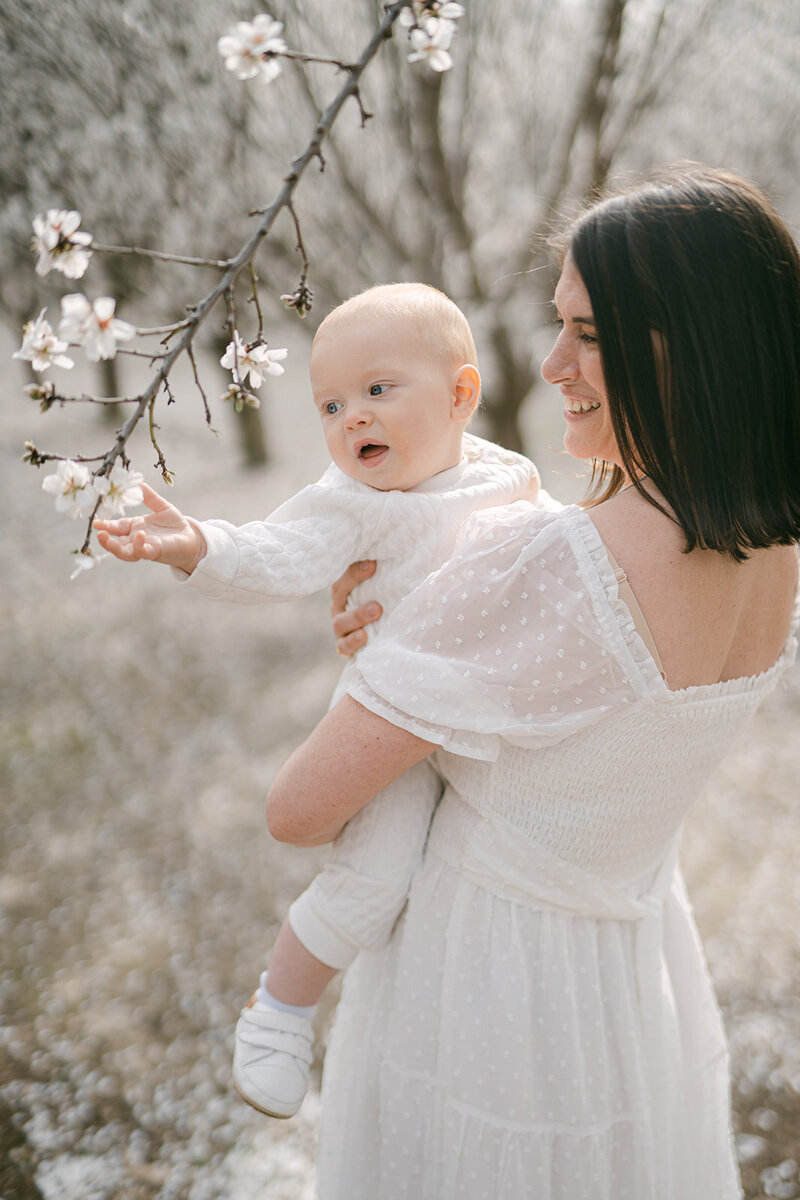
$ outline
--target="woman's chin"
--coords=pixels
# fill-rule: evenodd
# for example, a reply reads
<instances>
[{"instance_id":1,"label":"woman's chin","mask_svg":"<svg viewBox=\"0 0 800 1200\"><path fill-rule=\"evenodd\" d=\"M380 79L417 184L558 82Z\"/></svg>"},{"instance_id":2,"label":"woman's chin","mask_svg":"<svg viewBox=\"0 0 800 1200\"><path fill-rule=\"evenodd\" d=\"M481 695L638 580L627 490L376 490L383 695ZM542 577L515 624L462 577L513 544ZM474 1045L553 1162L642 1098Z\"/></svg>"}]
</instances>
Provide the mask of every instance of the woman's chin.
<instances>
[{"instance_id":1,"label":"woman's chin","mask_svg":"<svg viewBox=\"0 0 800 1200\"><path fill-rule=\"evenodd\" d=\"M617 447L614 441L609 442L609 439L590 436L588 430L583 431L579 428L568 425L564 433L563 444L564 449L569 456L578 460L589 462L596 459L615 462L618 457Z\"/></svg>"}]
</instances>

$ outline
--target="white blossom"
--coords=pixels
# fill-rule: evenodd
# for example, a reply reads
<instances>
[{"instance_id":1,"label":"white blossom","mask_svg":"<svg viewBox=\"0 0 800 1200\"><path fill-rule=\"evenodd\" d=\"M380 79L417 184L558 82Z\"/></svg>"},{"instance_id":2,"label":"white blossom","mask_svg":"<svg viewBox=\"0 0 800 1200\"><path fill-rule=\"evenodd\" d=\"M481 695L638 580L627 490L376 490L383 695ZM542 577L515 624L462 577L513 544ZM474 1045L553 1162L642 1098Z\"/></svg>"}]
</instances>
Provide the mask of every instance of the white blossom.
<instances>
[{"instance_id":1,"label":"white blossom","mask_svg":"<svg viewBox=\"0 0 800 1200\"><path fill-rule=\"evenodd\" d=\"M21 347L13 353L14 358L29 361L36 372L43 371L52 366L66 368L70 368L74 365L73 360L63 353L68 349L67 342L58 340L45 316L46 309L42 309L38 317L34 320L27 322L23 328L23 341Z\"/></svg>"},{"instance_id":2,"label":"white blossom","mask_svg":"<svg viewBox=\"0 0 800 1200\"><path fill-rule=\"evenodd\" d=\"M59 334L69 342L81 345L87 357L92 362L115 357L118 342L129 340L135 336L135 327L115 317L115 300L110 297L100 297L91 303L81 292L64 296L61 301L62 316L59 326Z\"/></svg>"},{"instance_id":3,"label":"white blossom","mask_svg":"<svg viewBox=\"0 0 800 1200\"><path fill-rule=\"evenodd\" d=\"M218 50L224 59L226 68L236 74L237 78L244 80L252 78L260 74L266 82L271 82L280 73L282 65L277 56L286 51L288 47L285 41L280 35L284 25L267 14L260 14L251 21L238 22L232 32L218 40Z\"/></svg>"},{"instance_id":4,"label":"white blossom","mask_svg":"<svg viewBox=\"0 0 800 1200\"><path fill-rule=\"evenodd\" d=\"M441 73L452 68L453 61L448 51L456 28L451 20L430 17L425 19L416 27L411 29L409 38L413 51L408 57L409 62L424 60L431 69Z\"/></svg>"},{"instance_id":5,"label":"white blossom","mask_svg":"<svg viewBox=\"0 0 800 1200\"><path fill-rule=\"evenodd\" d=\"M70 460L64 460L59 463L55 473L46 476L42 483L43 490L55 495L55 510L74 519L89 515L97 500L98 496L89 471L84 465Z\"/></svg>"},{"instance_id":6,"label":"white blossom","mask_svg":"<svg viewBox=\"0 0 800 1200\"><path fill-rule=\"evenodd\" d=\"M125 508L139 506L143 501L142 485L143 479L142 474L125 467L121 462L117 460L108 476L102 475L95 477L93 483L95 491L102 499L100 511L118 516L124 515Z\"/></svg>"},{"instance_id":7,"label":"white blossom","mask_svg":"<svg viewBox=\"0 0 800 1200\"><path fill-rule=\"evenodd\" d=\"M232 402L234 406L234 410L238 415L243 411L246 406L258 410L261 406L261 401L256 395L246 390L239 384L235 383L231 383L225 392L220 397L221 402Z\"/></svg>"},{"instance_id":8,"label":"white blossom","mask_svg":"<svg viewBox=\"0 0 800 1200\"><path fill-rule=\"evenodd\" d=\"M289 351L285 348L270 350L262 343L249 347L242 341L238 331L234 331L234 340L228 344L225 353L219 362L222 367L231 371L236 383L245 384L248 373L250 385L256 388L261 386L263 373L277 376L283 374L284 370L280 363L287 355Z\"/></svg>"},{"instance_id":9,"label":"white blossom","mask_svg":"<svg viewBox=\"0 0 800 1200\"><path fill-rule=\"evenodd\" d=\"M95 568L103 559L109 557L108 553L101 550L94 550L89 548L75 552L76 561L74 569L70 576L70 580L74 580L79 575L85 571Z\"/></svg>"},{"instance_id":10,"label":"white blossom","mask_svg":"<svg viewBox=\"0 0 800 1200\"><path fill-rule=\"evenodd\" d=\"M89 248L93 240L92 234L77 230L81 220L81 214L73 210L50 209L46 213L35 216L33 220L34 237L31 244L39 256L36 266L37 273L44 276L53 268L70 278L79 278L86 272L92 252Z\"/></svg>"},{"instance_id":11,"label":"white blossom","mask_svg":"<svg viewBox=\"0 0 800 1200\"><path fill-rule=\"evenodd\" d=\"M399 21L402 26L409 28L421 23L426 17L442 18L452 21L457 20L465 14L465 9L463 5L455 0L412 0L412 4L400 12Z\"/></svg>"}]
</instances>

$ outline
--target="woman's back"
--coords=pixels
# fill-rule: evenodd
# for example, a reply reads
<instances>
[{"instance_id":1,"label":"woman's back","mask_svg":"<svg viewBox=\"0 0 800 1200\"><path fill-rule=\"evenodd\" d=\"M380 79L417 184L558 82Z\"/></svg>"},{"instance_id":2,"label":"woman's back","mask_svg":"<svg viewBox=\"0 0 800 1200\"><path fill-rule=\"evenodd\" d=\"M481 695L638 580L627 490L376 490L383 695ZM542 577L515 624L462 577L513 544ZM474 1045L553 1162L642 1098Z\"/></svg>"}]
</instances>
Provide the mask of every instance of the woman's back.
<instances>
[{"instance_id":1,"label":"woman's back","mask_svg":"<svg viewBox=\"0 0 800 1200\"><path fill-rule=\"evenodd\" d=\"M789 635L798 564L795 548L756 552L743 566L705 550L681 555L671 522L644 501L626 494L587 513L575 507L539 514L522 504L475 520L461 555L428 580L390 621L380 654L366 651L360 662L364 684L354 695L370 709L441 745L440 767L457 794L484 819L505 824L559 859L637 892L669 851L686 812L752 712L777 681L795 646ZM637 504L648 511L641 520L624 522L631 534L613 556L627 569L663 661L657 663L626 599L599 527L614 527L607 514ZM673 614L686 633L687 647L664 638ZM749 670L730 672L734 648Z\"/></svg>"},{"instance_id":2,"label":"woman's back","mask_svg":"<svg viewBox=\"0 0 800 1200\"><path fill-rule=\"evenodd\" d=\"M536 666L542 688L551 689L543 705L552 710L552 723L530 742L523 736L501 745L496 758L486 761L439 753L440 769L459 796L485 819L503 821L559 859L636 892L645 887L680 830L685 814L720 760L735 743L742 725L775 683L793 648L789 635L797 580L797 554L793 547L757 552L742 567L704 550L668 562L666 571L654 571L656 589L643 585L642 565L648 555L662 567L672 548L658 543L658 529L639 545L633 537L617 550L642 592L656 647L665 646L662 664L655 661L627 602L598 526L610 527L599 508L590 515L572 508L534 523L552 536L547 548L524 536L525 519L509 520L508 540L500 538L494 555L466 568L465 577L498 579L499 564L520 553L488 603L512 627L517 612L511 574L518 571L525 593L534 565L545 588L538 592L539 634L556 650L558 669L549 677L544 663ZM496 643L508 636L486 624L472 675L496 654ZM674 611L683 622L689 649L663 638ZM496 668L508 677L529 671L523 659ZM723 653L732 665L734 647L745 670L719 671ZM588 716L597 704L599 689L609 708L596 720ZM581 606L566 607L560 589L572 597L582 592ZM467 610L455 616L456 626L471 626ZM477 704L466 680L463 703ZM712 617L702 614L714 603Z\"/></svg>"},{"instance_id":3,"label":"woman's back","mask_svg":"<svg viewBox=\"0 0 800 1200\"><path fill-rule=\"evenodd\" d=\"M623 569L657 647L668 685L673 690L758 675L773 666L787 638L798 579L797 551L793 546L780 546L753 551L745 562L737 563L728 555L700 549L684 554L684 534L672 520L631 489L592 509L590 515L606 547Z\"/></svg>"}]
</instances>

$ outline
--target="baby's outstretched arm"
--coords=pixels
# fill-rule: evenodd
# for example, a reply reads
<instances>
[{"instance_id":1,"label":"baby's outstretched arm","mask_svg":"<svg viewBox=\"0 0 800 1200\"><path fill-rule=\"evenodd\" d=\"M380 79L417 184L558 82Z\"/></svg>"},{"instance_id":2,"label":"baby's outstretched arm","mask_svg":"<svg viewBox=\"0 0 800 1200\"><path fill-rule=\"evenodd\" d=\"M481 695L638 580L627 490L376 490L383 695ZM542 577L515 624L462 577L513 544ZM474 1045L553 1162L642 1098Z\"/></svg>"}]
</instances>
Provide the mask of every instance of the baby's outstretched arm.
<instances>
[{"instance_id":1,"label":"baby's outstretched arm","mask_svg":"<svg viewBox=\"0 0 800 1200\"><path fill-rule=\"evenodd\" d=\"M114 556L126 562L148 560L179 568L191 574L206 552L206 543L201 531L177 508L144 483L142 487L144 502L150 512L143 515L112 520L96 519L94 525L100 545Z\"/></svg>"}]
</instances>

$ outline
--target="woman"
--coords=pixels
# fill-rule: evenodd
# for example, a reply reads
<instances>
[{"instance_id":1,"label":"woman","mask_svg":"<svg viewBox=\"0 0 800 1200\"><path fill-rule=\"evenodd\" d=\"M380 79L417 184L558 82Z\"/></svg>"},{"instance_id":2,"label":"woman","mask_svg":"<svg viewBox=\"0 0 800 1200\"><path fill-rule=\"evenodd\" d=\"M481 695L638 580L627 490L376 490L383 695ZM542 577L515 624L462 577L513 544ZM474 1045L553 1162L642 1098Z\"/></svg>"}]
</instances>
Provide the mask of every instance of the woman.
<instances>
[{"instance_id":1,"label":"woman","mask_svg":"<svg viewBox=\"0 0 800 1200\"><path fill-rule=\"evenodd\" d=\"M689 168L593 206L570 230L555 299L560 332L541 373L563 393L567 452L594 462L594 489L587 504L544 513L522 503L472 520L460 554L409 596L359 661L361 680L285 765L269 795L268 820L275 836L302 845L333 839L347 819L398 774L434 751L447 785L405 913L386 951L361 957L348 977L326 1068L319 1186L323 1200L728 1200L741 1194L730 1135L727 1058L721 1023L676 863L681 822L696 793L794 657L800 503L800 259L785 227L757 188L723 172Z\"/></svg>"}]
</instances>

